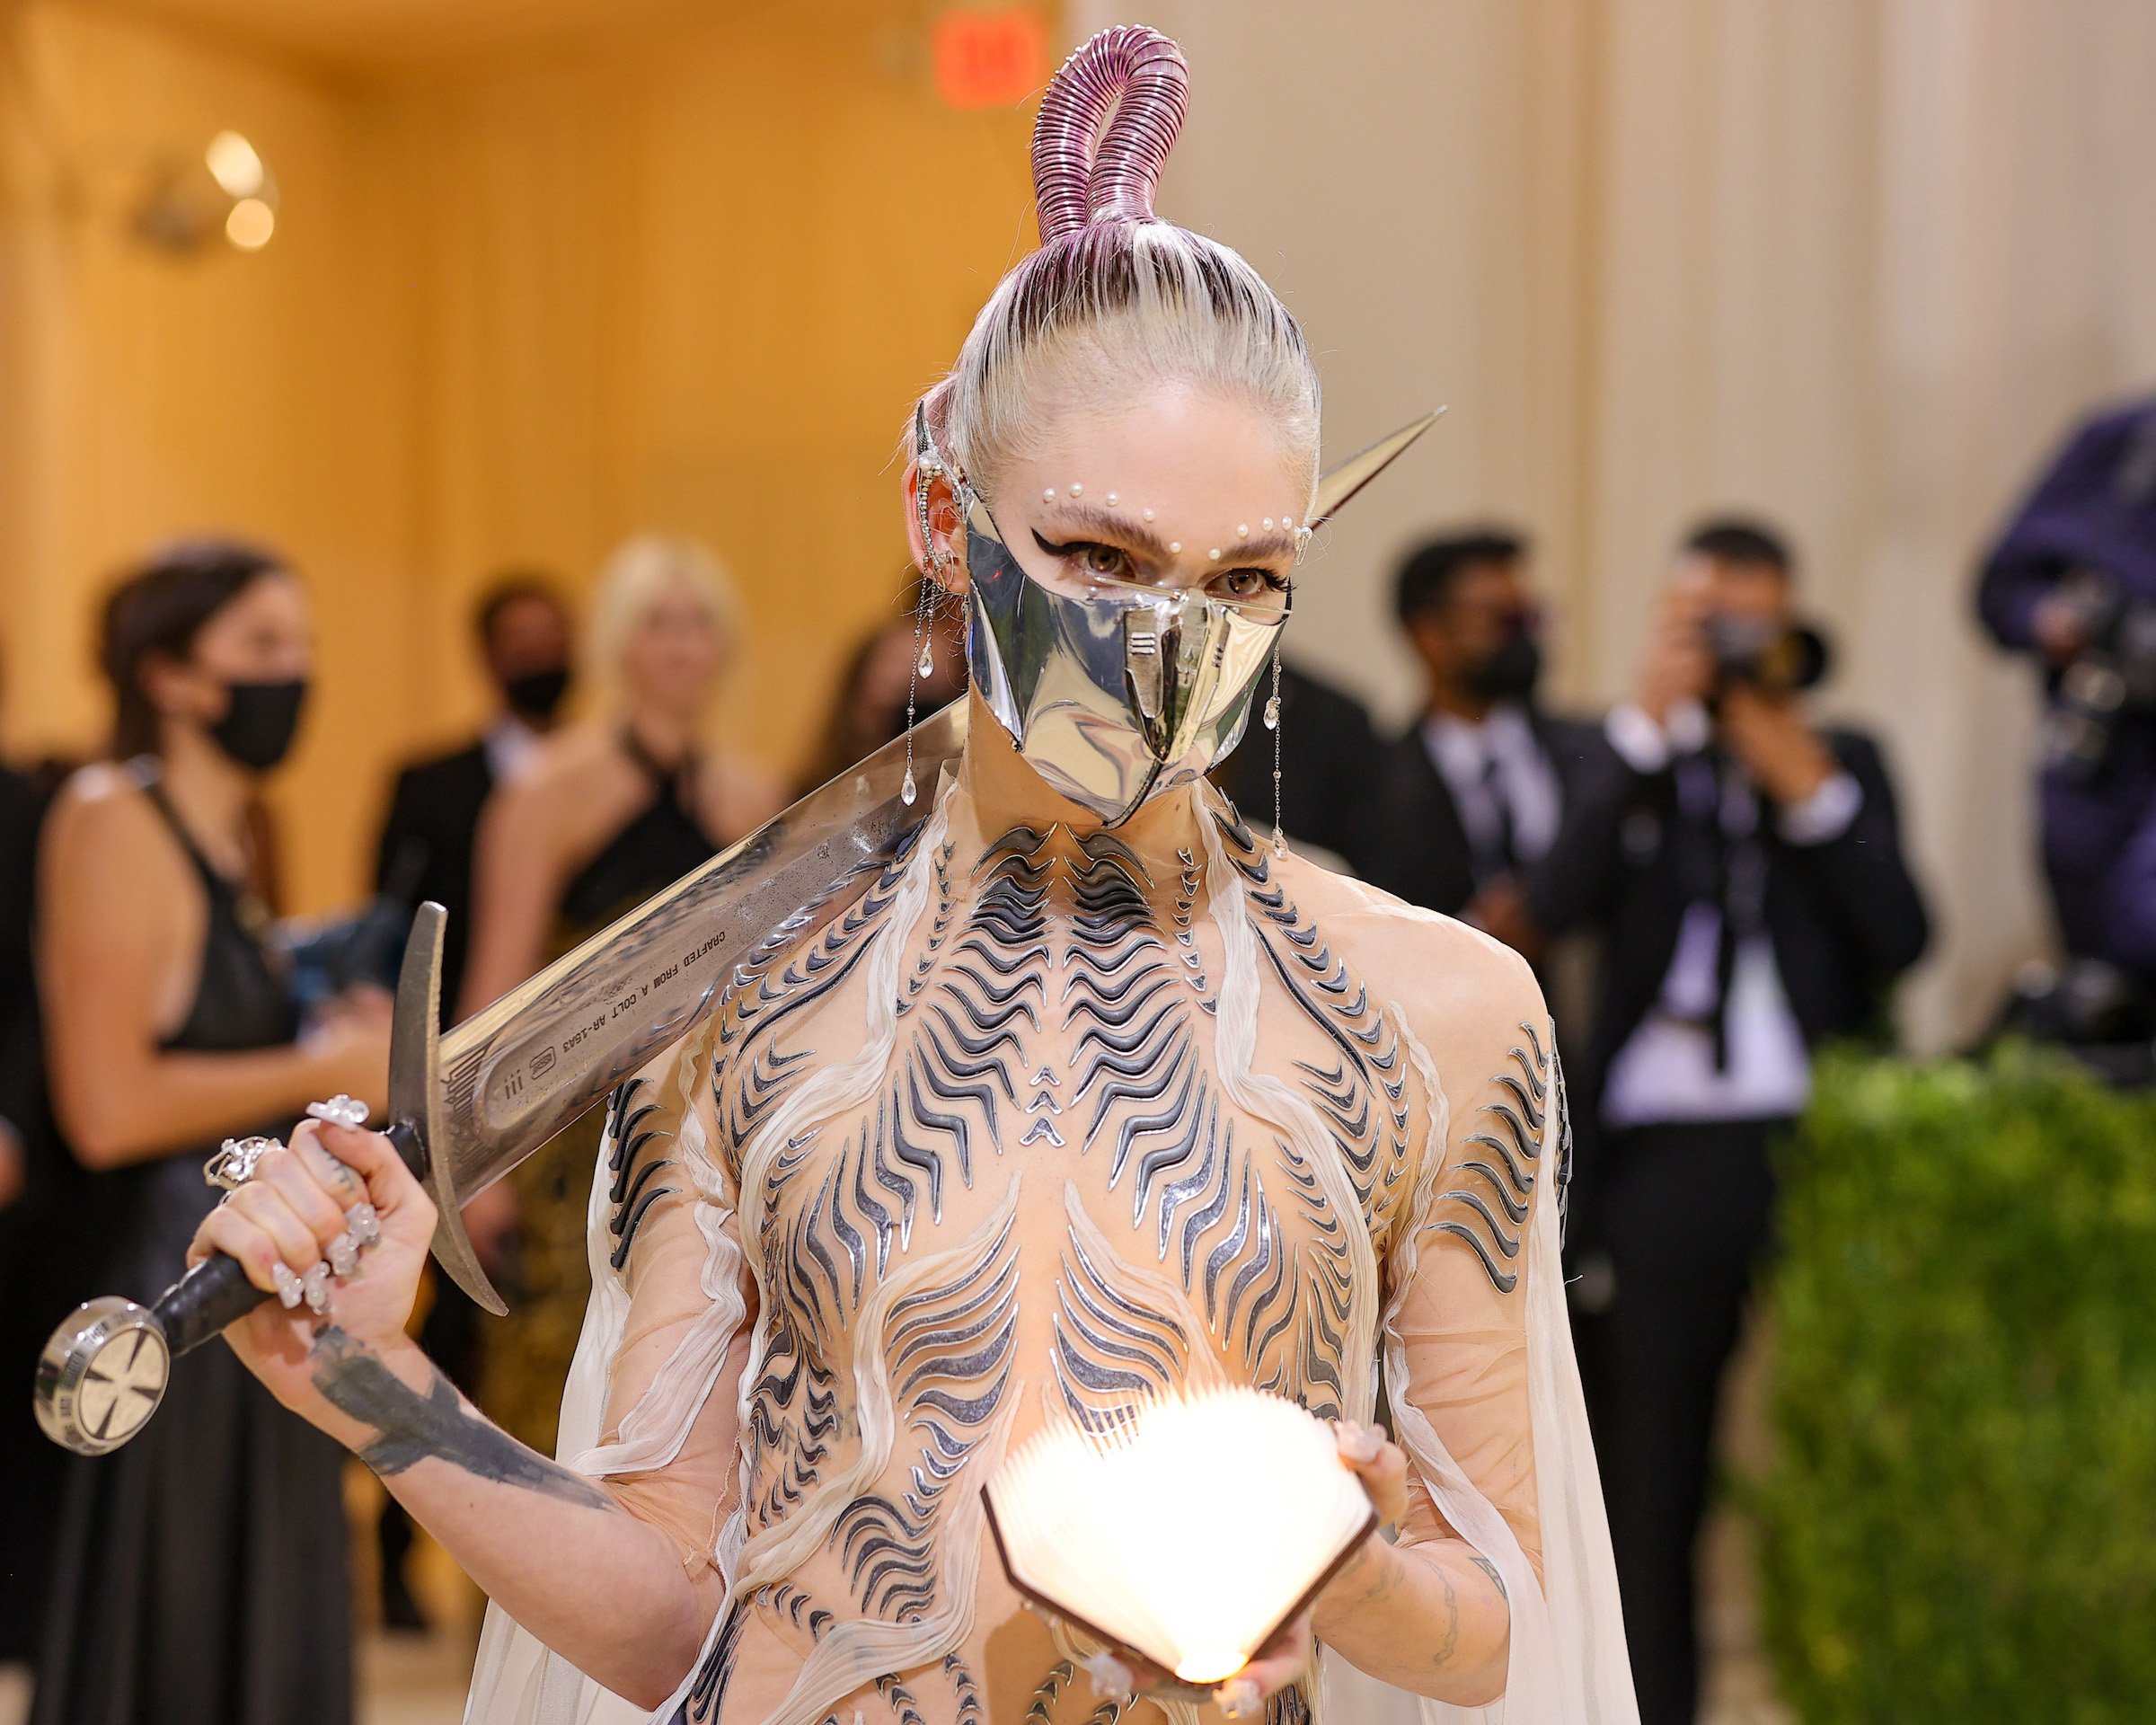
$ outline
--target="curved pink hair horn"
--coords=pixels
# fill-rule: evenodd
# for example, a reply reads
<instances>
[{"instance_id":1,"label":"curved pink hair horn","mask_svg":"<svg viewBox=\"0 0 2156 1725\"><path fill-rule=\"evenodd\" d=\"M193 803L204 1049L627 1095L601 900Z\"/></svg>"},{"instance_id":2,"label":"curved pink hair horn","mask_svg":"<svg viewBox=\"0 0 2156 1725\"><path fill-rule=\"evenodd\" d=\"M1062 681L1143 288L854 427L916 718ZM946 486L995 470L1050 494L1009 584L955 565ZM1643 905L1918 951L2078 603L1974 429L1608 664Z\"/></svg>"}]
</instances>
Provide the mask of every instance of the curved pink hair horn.
<instances>
[{"instance_id":1,"label":"curved pink hair horn","mask_svg":"<svg viewBox=\"0 0 2156 1725\"><path fill-rule=\"evenodd\" d=\"M1188 93L1188 66L1174 41L1145 25L1123 25L1103 31L1074 52L1051 81L1036 121L1031 155L1038 221L1044 247L1078 233L1094 220L1153 220L1153 198L1160 173L1184 119Z\"/></svg>"}]
</instances>

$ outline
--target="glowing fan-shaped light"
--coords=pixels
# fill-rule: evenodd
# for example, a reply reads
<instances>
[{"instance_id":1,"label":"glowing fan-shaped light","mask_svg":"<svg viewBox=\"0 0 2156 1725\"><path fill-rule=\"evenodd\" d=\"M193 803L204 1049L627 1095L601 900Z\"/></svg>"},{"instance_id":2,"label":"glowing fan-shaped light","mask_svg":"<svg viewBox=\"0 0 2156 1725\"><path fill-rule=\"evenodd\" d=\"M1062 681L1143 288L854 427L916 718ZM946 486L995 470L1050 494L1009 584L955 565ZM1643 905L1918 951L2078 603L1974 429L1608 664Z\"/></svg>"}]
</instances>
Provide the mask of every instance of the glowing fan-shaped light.
<instances>
[{"instance_id":1,"label":"glowing fan-shaped light","mask_svg":"<svg viewBox=\"0 0 2156 1725\"><path fill-rule=\"evenodd\" d=\"M1233 1675L1313 1595L1374 1524L1365 1490L1339 1458L1331 1429L1300 1407L1277 1396L1239 1386L1194 1390L1146 1404L1127 1420L1095 1433L1065 1421L1043 1429L1005 1460L985 1490L993 1529L1008 1573L1018 1589L1096 1633L1133 1649L1189 1684L1215 1684Z\"/></svg>"}]
</instances>

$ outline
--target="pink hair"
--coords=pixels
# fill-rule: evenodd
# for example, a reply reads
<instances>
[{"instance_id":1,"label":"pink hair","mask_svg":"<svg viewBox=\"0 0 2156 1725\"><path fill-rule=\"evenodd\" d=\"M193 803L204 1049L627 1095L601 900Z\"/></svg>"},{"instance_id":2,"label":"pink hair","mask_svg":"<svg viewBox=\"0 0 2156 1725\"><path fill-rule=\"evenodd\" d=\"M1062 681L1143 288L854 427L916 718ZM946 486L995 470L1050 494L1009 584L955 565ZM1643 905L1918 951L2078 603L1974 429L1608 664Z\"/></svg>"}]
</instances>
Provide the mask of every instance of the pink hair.
<instances>
[{"instance_id":1,"label":"pink hair","mask_svg":"<svg viewBox=\"0 0 2156 1725\"><path fill-rule=\"evenodd\" d=\"M1254 269L1233 250L1157 217L1153 205L1160 174L1182 124L1189 94L1187 66L1176 43L1148 26L1122 25L1100 32L1073 53L1048 84L1035 126L1031 158L1041 245L1006 276L978 316L952 371L923 400L932 434L976 485L991 493L1003 456L1023 442L1049 391L1072 387L1079 400L1099 400L1135 380L1183 383L1244 396L1275 415L1294 467L1315 484L1320 389L1299 326Z\"/></svg>"}]
</instances>

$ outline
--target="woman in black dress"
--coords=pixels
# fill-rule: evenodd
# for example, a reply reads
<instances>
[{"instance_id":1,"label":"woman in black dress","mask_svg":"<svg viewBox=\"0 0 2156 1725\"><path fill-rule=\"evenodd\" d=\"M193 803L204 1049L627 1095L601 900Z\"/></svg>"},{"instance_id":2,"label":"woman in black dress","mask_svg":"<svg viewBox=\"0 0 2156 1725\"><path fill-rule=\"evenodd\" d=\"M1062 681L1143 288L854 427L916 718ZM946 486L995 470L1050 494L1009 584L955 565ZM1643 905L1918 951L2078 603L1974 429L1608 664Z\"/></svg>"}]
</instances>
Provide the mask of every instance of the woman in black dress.
<instances>
[{"instance_id":1,"label":"woman in black dress","mask_svg":"<svg viewBox=\"0 0 2156 1725\"><path fill-rule=\"evenodd\" d=\"M267 945L248 816L261 776L287 752L305 697L313 650L305 596L277 559L249 547L207 542L166 551L115 593L105 615L103 658L119 707L114 760L75 774L57 799L40 856L40 960L55 1110L75 1156L91 1171L103 1259L96 1282L146 1302L180 1276L193 1230L219 1198L202 1166L224 1137L284 1131L308 1102L342 1091L380 1106L386 1080L388 1002L377 994L340 998L304 1033L281 968ZM344 1725L352 1711L350 1614L339 1452L277 1404L225 1348L211 1348L175 1376L161 1415L136 1442L104 1458L75 1460L66 1481L32 1725Z\"/></svg>"},{"instance_id":2,"label":"woman in black dress","mask_svg":"<svg viewBox=\"0 0 2156 1725\"><path fill-rule=\"evenodd\" d=\"M590 610L585 657L588 680L602 691L596 713L544 739L525 769L497 790L481 822L474 862L474 924L461 1010L472 1013L776 813L786 799L778 780L712 737L723 684L738 649L738 602L720 564L695 541L648 535L627 542L609 558ZM510 1316L489 1325L482 1402L508 1429L542 1453L552 1453L562 1387L589 1297L586 1215L600 1122L596 1115L570 1128L464 1211L475 1239L508 1220L487 1208L513 1196L517 1247Z\"/></svg>"}]
</instances>

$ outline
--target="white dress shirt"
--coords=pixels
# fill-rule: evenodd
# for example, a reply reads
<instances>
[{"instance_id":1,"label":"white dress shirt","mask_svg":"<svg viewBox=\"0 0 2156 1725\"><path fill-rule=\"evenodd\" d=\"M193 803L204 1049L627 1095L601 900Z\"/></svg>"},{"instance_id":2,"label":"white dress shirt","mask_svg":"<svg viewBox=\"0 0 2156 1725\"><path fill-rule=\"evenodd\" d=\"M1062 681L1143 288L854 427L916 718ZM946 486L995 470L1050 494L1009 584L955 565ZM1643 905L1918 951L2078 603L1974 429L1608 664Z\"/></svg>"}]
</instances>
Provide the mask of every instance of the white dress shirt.
<instances>
[{"instance_id":1,"label":"white dress shirt","mask_svg":"<svg viewBox=\"0 0 2156 1725\"><path fill-rule=\"evenodd\" d=\"M1555 840L1561 810L1560 789L1555 770L1524 710L1514 704L1496 705L1479 724L1441 712L1426 719L1420 730L1426 751L1450 792L1472 852L1479 858L1500 854L1509 824L1511 860L1518 864L1539 861Z\"/></svg>"},{"instance_id":2,"label":"white dress shirt","mask_svg":"<svg viewBox=\"0 0 2156 1725\"><path fill-rule=\"evenodd\" d=\"M1809 1098L1809 1052L1782 984L1769 933L1761 928L1737 942L1724 1012L1726 1062L1715 1067L1713 1031L1699 1020L1714 1007L1722 907L1703 899L1688 906L1659 997L1613 1058L1604 1091L1603 1113L1606 1124L1619 1128L1662 1122L1788 1118L1801 1112ZM1604 726L1613 747L1639 772L1659 772L1674 756L1702 748L1711 729L1703 710L1687 703L1660 725L1634 704L1615 709ZM1862 805L1862 789L1847 772L1838 772L1807 799L1778 813L1776 825L1784 842L1802 845L1826 843L1845 832ZM1732 774L1721 787L1719 817L1724 833L1735 840L1751 836L1760 818L1760 798L1747 777Z\"/></svg>"}]
</instances>

